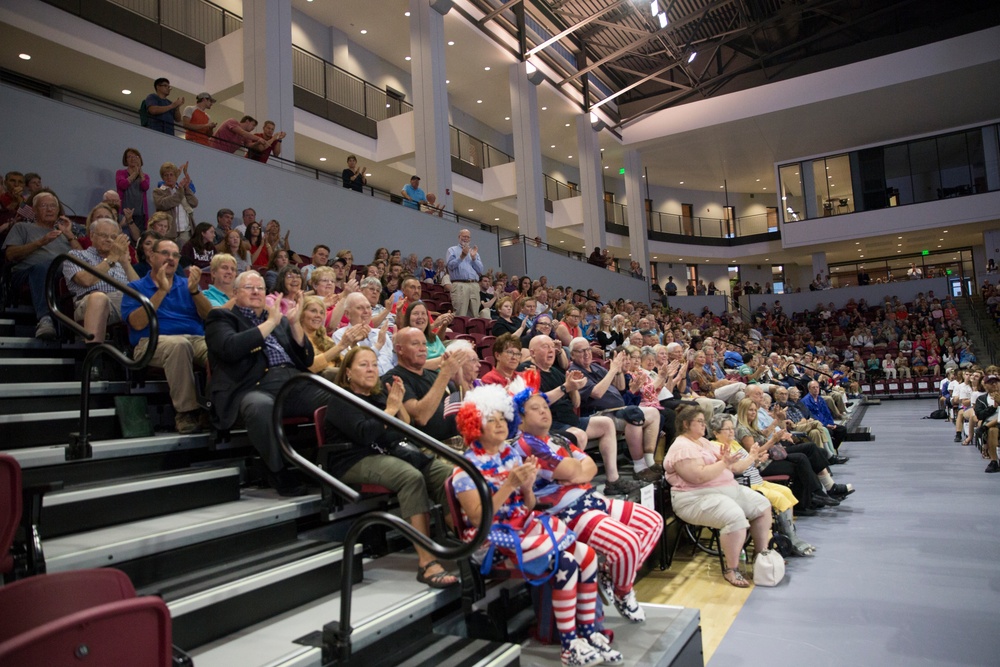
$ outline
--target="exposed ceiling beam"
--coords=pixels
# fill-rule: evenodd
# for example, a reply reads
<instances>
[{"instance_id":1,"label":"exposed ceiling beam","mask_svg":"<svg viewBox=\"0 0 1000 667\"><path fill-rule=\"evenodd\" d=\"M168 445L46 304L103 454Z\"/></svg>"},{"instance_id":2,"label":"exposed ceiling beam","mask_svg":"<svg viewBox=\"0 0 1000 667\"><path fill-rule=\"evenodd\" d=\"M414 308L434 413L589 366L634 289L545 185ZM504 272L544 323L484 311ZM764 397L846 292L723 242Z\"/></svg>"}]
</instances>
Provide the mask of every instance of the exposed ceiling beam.
<instances>
[{"instance_id":1,"label":"exposed ceiling beam","mask_svg":"<svg viewBox=\"0 0 1000 667\"><path fill-rule=\"evenodd\" d=\"M524 1L522 0L512 0L495 9L489 12L481 19L477 22L481 27L506 10L511 9L516 5Z\"/></svg>"},{"instance_id":2,"label":"exposed ceiling beam","mask_svg":"<svg viewBox=\"0 0 1000 667\"><path fill-rule=\"evenodd\" d=\"M530 50L526 55L530 56L542 50L552 44L568 36L580 28L587 25L597 19L611 11L623 5L627 4L632 0L617 0L616 2L596 12L590 16L581 20L575 24L567 28Z\"/></svg>"}]
</instances>

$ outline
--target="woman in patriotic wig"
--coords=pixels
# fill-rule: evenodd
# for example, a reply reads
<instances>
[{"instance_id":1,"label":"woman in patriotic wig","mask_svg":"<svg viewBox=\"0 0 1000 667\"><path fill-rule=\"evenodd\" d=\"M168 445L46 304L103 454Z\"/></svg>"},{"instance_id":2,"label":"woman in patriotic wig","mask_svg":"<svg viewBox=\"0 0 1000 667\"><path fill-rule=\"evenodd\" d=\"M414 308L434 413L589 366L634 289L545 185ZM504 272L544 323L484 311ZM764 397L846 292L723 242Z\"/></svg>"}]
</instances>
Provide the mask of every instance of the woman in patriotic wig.
<instances>
[{"instance_id":1,"label":"woman in patriotic wig","mask_svg":"<svg viewBox=\"0 0 1000 667\"><path fill-rule=\"evenodd\" d=\"M573 443L555 433L550 433L552 417L546 396L538 392L538 372L526 371L524 378L528 386L513 396L514 420L511 430L516 432L518 424L522 432L512 445L522 456L536 459L538 470L534 490L538 502L575 532L578 540L585 543L605 558L598 576L599 590L606 604L612 602L622 617L632 622L643 622L646 616L636 600L633 585L638 571L657 543L663 529L663 519L653 510L628 501L610 499L597 492L590 483L597 470L596 463Z\"/></svg>"},{"instance_id":2,"label":"woman in patriotic wig","mask_svg":"<svg viewBox=\"0 0 1000 667\"><path fill-rule=\"evenodd\" d=\"M562 648L561 661L563 665L621 664L622 655L612 648L606 636L596 629L597 557L593 549L576 540L575 535L558 518L533 510L536 501L532 489L538 470L535 456L523 458L507 442L509 422L514 418L513 403L507 391L498 384L475 388L467 394L455 421L469 448L464 455L477 466L492 491L493 521L488 540L489 546L482 568L488 571L496 554L508 559L524 576L529 583L538 585L551 579L553 584L552 603ZM453 487L466 519L475 526L482 516L481 503L472 481L464 471L456 469ZM523 389L523 380L517 380L516 390ZM471 539L471 532L462 539Z\"/></svg>"}]
</instances>

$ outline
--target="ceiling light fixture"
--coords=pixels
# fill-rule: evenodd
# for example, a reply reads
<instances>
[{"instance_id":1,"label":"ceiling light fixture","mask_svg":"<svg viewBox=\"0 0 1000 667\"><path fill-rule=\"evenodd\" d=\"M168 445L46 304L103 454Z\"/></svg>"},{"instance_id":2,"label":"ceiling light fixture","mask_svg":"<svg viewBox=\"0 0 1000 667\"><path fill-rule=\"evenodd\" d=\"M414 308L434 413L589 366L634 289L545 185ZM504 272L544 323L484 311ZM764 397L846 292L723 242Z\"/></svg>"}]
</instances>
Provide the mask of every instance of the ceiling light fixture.
<instances>
[{"instance_id":1,"label":"ceiling light fixture","mask_svg":"<svg viewBox=\"0 0 1000 667\"><path fill-rule=\"evenodd\" d=\"M507 115L504 119L505 121L509 121L510 119L509 115L508 117Z\"/></svg>"},{"instance_id":2,"label":"ceiling light fixture","mask_svg":"<svg viewBox=\"0 0 1000 667\"><path fill-rule=\"evenodd\" d=\"M570 155L569 154L568 159L572 159L573 157L574 156Z\"/></svg>"},{"instance_id":3,"label":"ceiling light fixture","mask_svg":"<svg viewBox=\"0 0 1000 667\"><path fill-rule=\"evenodd\" d=\"M130 95L132 91L128 89L124 89L120 92L125 95Z\"/></svg>"},{"instance_id":4,"label":"ceiling light fixture","mask_svg":"<svg viewBox=\"0 0 1000 667\"><path fill-rule=\"evenodd\" d=\"M412 60L411 56L407 56L403 59L406 61L410 61Z\"/></svg>"},{"instance_id":5,"label":"ceiling light fixture","mask_svg":"<svg viewBox=\"0 0 1000 667\"><path fill-rule=\"evenodd\" d=\"M661 29L665 29L667 27L669 20L667 15L664 11L664 13L659 14L658 18L660 27Z\"/></svg>"},{"instance_id":6,"label":"ceiling light fixture","mask_svg":"<svg viewBox=\"0 0 1000 667\"><path fill-rule=\"evenodd\" d=\"M565 126L566 127L570 127L570 123L566 123Z\"/></svg>"},{"instance_id":7,"label":"ceiling light fixture","mask_svg":"<svg viewBox=\"0 0 1000 667\"><path fill-rule=\"evenodd\" d=\"M409 17L411 12L407 11L403 13L405 17ZM310 2L313 0L309 0Z\"/></svg>"},{"instance_id":8,"label":"ceiling light fixture","mask_svg":"<svg viewBox=\"0 0 1000 667\"><path fill-rule=\"evenodd\" d=\"M480 99L478 99L477 102L477 104L482 104L483 101Z\"/></svg>"},{"instance_id":9,"label":"ceiling light fixture","mask_svg":"<svg viewBox=\"0 0 1000 667\"><path fill-rule=\"evenodd\" d=\"M552 149L556 148L556 145L550 145L550 149Z\"/></svg>"},{"instance_id":10,"label":"ceiling light fixture","mask_svg":"<svg viewBox=\"0 0 1000 667\"><path fill-rule=\"evenodd\" d=\"M448 46L454 46L455 44L455 42L453 41L449 41L447 42Z\"/></svg>"},{"instance_id":11,"label":"ceiling light fixture","mask_svg":"<svg viewBox=\"0 0 1000 667\"><path fill-rule=\"evenodd\" d=\"M470 209L469 207L468 212L472 212L475 210L471 208Z\"/></svg>"},{"instance_id":12,"label":"ceiling light fixture","mask_svg":"<svg viewBox=\"0 0 1000 667\"><path fill-rule=\"evenodd\" d=\"M687 61L689 65L690 64L695 60L697 56L697 52L692 52Z\"/></svg>"},{"instance_id":13,"label":"ceiling light fixture","mask_svg":"<svg viewBox=\"0 0 1000 667\"><path fill-rule=\"evenodd\" d=\"M660 9L658 0L652 0L650 7L650 11L652 16L656 16L660 13Z\"/></svg>"},{"instance_id":14,"label":"ceiling light fixture","mask_svg":"<svg viewBox=\"0 0 1000 667\"><path fill-rule=\"evenodd\" d=\"M542 106L541 109L543 111L545 111L549 108L546 106Z\"/></svg>"},{"instance_id":15,"label":"ceiling light fixture","mask_svg":"<svg viewBox=\"0 0 1000 667\"><path fill-rule=\"evenodd\" d=\"M684 181L680 181L679 184L683 185L685 183Z\"/></svg>"},{"instance_id":16,"label":"ceiling light fixture","mask_svg":"<svg viewBox=\"0 0 1000 667\"><path fill-rule=\"evenodd\" d=\"M484 69L484 71L491 71L491 67L489 66L485 66Z\"/></svg>"},{"instance_id":17,"label":"ceiling light fixture","mask_svg":"<svg viewBox=\"0 0 1000 667\"><path fill-rule=\"evenodd\" d=\"M327 160L327 158L325 157L321 157L318 159L322 162L328 161Z\"/></svg>"},{"instance_id":18,"label":"ceiling light fixture","mask_svg":"<svg viewBox=\"0 0 1000 667\"><path fill-rule=\"evenodd\" d=\"M365 29L363 29L359 32L363 35L366 35L368 31Z\"/></svg>"},{"instance_id":19,"label":"ceiling light fixture","mask_svg":"<svg viewBox=\"0 0 1000 667\"><path fill-rule=\"evenodd\" d=\"M30 55L26 53L19 53L19 58L26 61L31 59L31 55Z\"/></svg>"}]
</instances>

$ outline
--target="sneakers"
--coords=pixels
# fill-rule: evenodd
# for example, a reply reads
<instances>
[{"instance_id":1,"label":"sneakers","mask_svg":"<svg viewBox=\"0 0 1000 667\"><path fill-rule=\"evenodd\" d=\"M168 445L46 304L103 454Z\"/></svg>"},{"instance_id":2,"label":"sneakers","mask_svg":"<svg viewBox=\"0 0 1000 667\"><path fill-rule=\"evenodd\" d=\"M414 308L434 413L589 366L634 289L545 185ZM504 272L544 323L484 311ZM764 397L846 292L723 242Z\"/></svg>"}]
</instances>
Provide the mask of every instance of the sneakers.
<instances>
[{"instance_id":1,"label":"sneakers","mask_svg":"<svg viewBox=\"0 0 1000 667\"><path fill-rule=\"evenodd\" d=\"M1000 464L995 460L991 460L985 470L986 473L995 473L1000 472Z\"/></svg>"},{"instance_id":2,"label":"sneakers","mask_svg":"<svg viewBox=\"0 0 1000 667\"><path fill-rule=\"evenodd\" d=\"M954 443L958 443L962 441L962 433L960 432L956 432L954 438ZM36 332L36 337L38 337L37 330Z\"/></svg>"},{"instance_id":3,"label":"sneakers","mask_svg":"<svg viewBox=\"0 0 1000 667\"><path fill-rule=\"evenodd\" d=\"M569 648L563 650L561 654L561 664L570 667L580 667L602 663L603 659L601 655L589 641L578 636L570 642Z\"/></svg>"},{"instance_id":4,"label":"sneakers","mask_svg":"<svg viewBox=\"0 0 1000 667\"><path fill-rule=\"evenodd\" d=\"M51 317L46 315L41 318L40 319L36 327L35 338L43 340L55 340L57 337L57 332Z\"/></svg>"},{"instance_id":5,"label":"sneakers","mask_svg":"<svg viewBox=\"0 0 1000 667\"><path fill-rule=\"evenodd\" d=\"M609 572L602 570L598 572L597 582L598 588L597 586L598 593L604 605L611 605L614 598L613 582Z\"/></svg>"},{"instance_id":6,"label":"sneakers","mask_svg":"<svg viewBox=\"0 0 1000 667\"><path fill-rule=\"evenodd\" d=\"M653 483L658 481L663 478L663 473L662 471L658 473L654 468L647 468L638 472L633 472L633 477L637 480L641 482Z\"/></svg>"},{"instance_id":7,"label":"sneakers","mask_svg":"<svg viewBox=\"0 0 1000 667\"><path fill-rule=\"evenodd\" d=\"M200 411L196 410L194 411L177 413L175 417L175 426L178 433L184 435L192 434L200 432L201 428L200 419Z\"/></svg>"},{"instance_id":8,"label":"sneakers","mask_svg":"<svg viewBox=\"0 0 1000 667\"><path fill-rule=\"evenodd\" d=\"M645 615L643 610L637 601L634 590L630 590L626 595L621 597L615 596L614 605L619 614L627 620L633 623L640 623L645 621Z\"/></svg>"},{"instance_id":9,"label":"sneakers","mask_svg":"<svg viewBox=\"0 0 1000 667\"><path fill-rule=\"evenodd\" d=\"M604 664L614 665L617 664L622 664L624 660L622 654L616 650L612 648L608 639L602 632L595 632L585 639L596 652L597 652Z\"/></svg>"},{"instance_id":10,"label":"sneakers","mask_svg":"<svg viewBox=\"0 0 1000 667\"><path fill-rule=\"evenodd\" d=\"M616 482L606 482L603 492L604 496L621 495L627 495L634 491L642 486L640 482L626 480L620 476Z\"/></svg>"}]
</instances>

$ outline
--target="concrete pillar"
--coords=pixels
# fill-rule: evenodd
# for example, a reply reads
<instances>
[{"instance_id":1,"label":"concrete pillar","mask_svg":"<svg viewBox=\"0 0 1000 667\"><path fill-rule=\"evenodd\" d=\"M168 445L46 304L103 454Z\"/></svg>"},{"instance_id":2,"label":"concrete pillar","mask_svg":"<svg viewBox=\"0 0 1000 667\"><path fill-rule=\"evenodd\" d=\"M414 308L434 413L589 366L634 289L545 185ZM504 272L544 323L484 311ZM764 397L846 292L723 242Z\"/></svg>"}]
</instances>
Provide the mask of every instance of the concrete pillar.
<instances>
[{"instance_id":1,"label":"concrete pillar","mask_svg":"<svg viewBox=\"0 0 1000 667\"><path fill-rule=\"evenodd\" d=\"M276 125L276 130L288 133L282 142L281 158L295 160L293 80L291 28L291 4L283 0L243 0L244 90L245 112L258 120L258 132L266 120L272 120Z\"/></svg>"},{"instance_id":2,"label":"concrete pillar","mask_svg":"<svg viewBox=\"0 0 1000 667\"><path fill-rule=\"evenodd\" d=\"M583 237L588 256L595 247L606 248L605 213L603 195L603 179L600 150L597 133L593 128L589 113L583 113L576 117L577 141L577 149L579 154L581 199L582 197Z\"/></svg>"},{"instance_id":3,"label":"concrete pillar","mask_svg":"<svg viewBox=\"0 0 1000 667\"><path fill-rule=\"evenodd\" d=\"M827 278L829 275L829 269L826 254L823 250L812 254L812 269L813 277L814 279L816 274L821 273Z\"/></svg>"},{"instance_id":4,"label":"concrete pillar","mask_svg":"<svg viewBox=\"0 0 1000 667\"><path fill-rule=\"evenodd\" d=\"M531 239L539 236L544 243L547 239L545 220L543 176L540 147L539 115L536 86L527 79L526 62L511 64L509 71L511 108L516 179L517 209L520 233Z\"/></svg>"},{"instance_id":5,"label":"concrete pillar","mask_svg":"<svg viewBox=\"0 0 1000 667\"><path fill-rule=\"evenodd\" d=\"M410 0L410 48L414 111L415 173L422 178L421 185L425 192L437 194L438 204L452 212L453 205L449 126L449 110L446 86L443 15L426 0Z\"/></svg>"},{"instance_id":6,"label":"concrete pillar","mask_svg":"<svg viewBox=\"0 0 1000 667\"><path fill-rule=\"evenodd\" d=\"M644 275L649 275L649 255L647 230L648 226L648 218L645 203L643 171L641 159L639 151L633 149L624 151L625 180L625 192L628 205L627 214L629 233L629 248L631 255L631 259L639 263Z\"/></svg>"}]
</instances>

